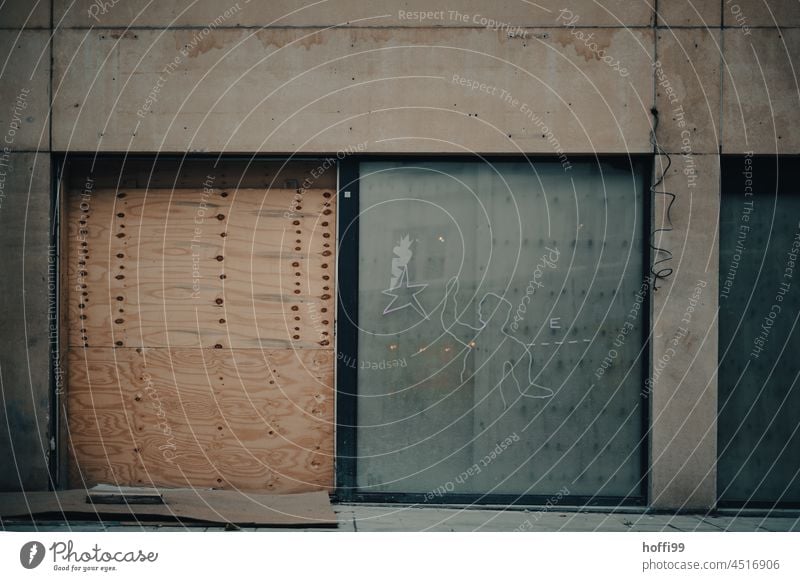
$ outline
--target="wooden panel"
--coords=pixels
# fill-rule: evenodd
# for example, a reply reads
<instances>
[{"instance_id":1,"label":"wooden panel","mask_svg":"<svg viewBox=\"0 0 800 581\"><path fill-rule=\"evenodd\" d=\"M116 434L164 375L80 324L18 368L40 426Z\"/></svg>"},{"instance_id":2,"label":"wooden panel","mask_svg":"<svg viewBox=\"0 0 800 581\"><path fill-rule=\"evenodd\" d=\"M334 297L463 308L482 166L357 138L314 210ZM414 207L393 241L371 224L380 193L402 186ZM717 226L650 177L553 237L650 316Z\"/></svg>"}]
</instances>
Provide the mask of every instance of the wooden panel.
<instances>
[{"instance_id":1,"label":"wooden panel","mask_svg":"<svg viewBox=\"0 0 800 581\"><path fill-rule=\"evenodd\" d=\"M111 190L98 190L89 201L72 196L69 222L71 246L68 266L71 294L69 309L71 346L107 347L132 346L255 348L274 347L309 348L330 347L334 306L334 202L330 191L308 190L301 196L293 190L241 190L231 194L217 189L208 194L201 190L134 190L118 193Z\"/></svg>"},{"instance_id":2,"label":"wooden panel","mask_svg":"<svg viewBox=\"0 0 800 581\"><path fill-rule=\"evenodd\" d=\"M326 489L333 487L333 335L335 235L335 203L332 190L224 189L201 187L178 189L87 189L69 194L66 225L67 248L69 376L67 395L71 485L82 487L97 484L210 487L282 493Z\"/></svg>"},{"instance_id":3,"label":"wooden panel","mask_svg":"<svg viewBox=\"0 0 800 581\"><path fill-rule=\"evenodd\" d=\"M71 350L70 359L69 431L74 459L70 484L81 487L103 482L124 485L162 485L291 492L331 487L333 459L333 356L331 350L244 350L92 348Z\"/></svg>"}]
</instances>

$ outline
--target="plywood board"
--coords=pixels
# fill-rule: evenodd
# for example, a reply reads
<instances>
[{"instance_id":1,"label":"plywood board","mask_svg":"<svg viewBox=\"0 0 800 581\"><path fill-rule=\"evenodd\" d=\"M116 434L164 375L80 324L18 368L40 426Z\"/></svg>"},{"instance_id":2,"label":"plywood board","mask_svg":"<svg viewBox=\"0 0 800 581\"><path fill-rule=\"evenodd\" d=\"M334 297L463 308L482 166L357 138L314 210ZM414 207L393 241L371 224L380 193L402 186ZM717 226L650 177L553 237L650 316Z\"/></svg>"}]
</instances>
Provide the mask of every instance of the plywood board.
<instances>
[{"instance_id":1,"label":"plywood board","mask_svg":"<svg viewBox=\"0 0 800 581\"><path fill-rule=\"evenodd\" d=\"M69 304L70 346L93 347L145 346L149 347L302 348L330 347L332 343L334 300L335 205L330 191L310 189L301 195L293 190L240 190L235 192L194 190L167 190L95 191L90 198L72 197L69 211L70 249L67 266L71 292Z\"/></svg>"},{"instance_id":2,"label":"plywood board","mask_svg":"<svg viewBox=\"0 0 800 581\"><path fill-rule=\"evenodd\" d=\"M291 350L119 349L90 348L70 350L69 433L74 459L70 485L77 487L103 483L123 485L189 486L287 492L328 488L331 484L333 460L333 432L332 353L327 350Z\"/></svg>"},{"instance_id":3,"label":"plywood board","mask_svg":"<svg viewBox=\"0 0 800 581\"><path fill-rule=\"evenodd\" d=\"M68 439L71 486L83 488L98 483L128 486L178 486L288 493L332 488L333 482L333 339L335 232L335 198L329 189L219 189L203 185L193 189L86 189L70 192L65 227L67 242L66 270L68 295Z\"/></svg>"}]
</instances>

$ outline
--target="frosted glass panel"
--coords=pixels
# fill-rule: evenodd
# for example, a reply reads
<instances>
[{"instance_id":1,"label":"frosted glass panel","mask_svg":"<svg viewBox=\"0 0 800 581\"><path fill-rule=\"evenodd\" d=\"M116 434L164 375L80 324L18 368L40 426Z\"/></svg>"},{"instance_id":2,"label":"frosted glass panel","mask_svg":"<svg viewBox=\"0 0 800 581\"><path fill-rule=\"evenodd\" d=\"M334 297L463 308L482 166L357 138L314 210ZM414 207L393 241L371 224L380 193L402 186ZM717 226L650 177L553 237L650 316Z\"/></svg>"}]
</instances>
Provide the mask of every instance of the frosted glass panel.
<instances>
[{"instance_id":1,"label":"frosted glass panel","mask_svg":"<svg viewBox=\"0 0 800 581\"><path fill-rule=\"evenodd\" d=\"M719 303L718 493L720 501L735 503L800 503L800 357L800 292L797 287L797 261L800 254L800 174L795 160L775 158L730 157L723 160L723 191L720 220Z\"/></svg>"},{"instance_id":2,"label":"frosted glass panel","mask_svg":"<svg viewBox=\"0 0 800 581\"><path fill-rule=\"evenodd\" d=\"M642 172L628 164L586 162L566 170L558 163L363 163L360 172L359 340L358 391L357 484L363 492L415 492L434 498L443 494L550 494L636 496L640 494L641 382L642 325L646 319L640 293L643 280Z\"/></svg>"}]
</instances>

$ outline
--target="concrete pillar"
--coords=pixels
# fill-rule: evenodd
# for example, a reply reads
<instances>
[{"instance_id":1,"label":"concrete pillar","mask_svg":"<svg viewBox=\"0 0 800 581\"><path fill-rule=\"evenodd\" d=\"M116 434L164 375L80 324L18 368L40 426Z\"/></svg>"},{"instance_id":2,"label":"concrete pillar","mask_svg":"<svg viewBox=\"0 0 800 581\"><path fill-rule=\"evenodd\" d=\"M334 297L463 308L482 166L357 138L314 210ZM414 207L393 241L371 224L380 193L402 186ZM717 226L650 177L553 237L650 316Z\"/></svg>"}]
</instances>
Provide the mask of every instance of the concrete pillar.
<instances>
[{"instance_id":1,"label":"concrete pillar","mask_svg":"<svg viewBox=\"0 0 800 581\"><path fill-rule=\"evenodd\" d=\"M48 121L50 72L49 30L29 30L27 26L49 26L49 16L36 9L30 19L19 1L6 4L0 16L4 26L19 26L0 30L0 52L8 57L0 72L0 235L0 269L0 314L0 444L0 491L45 490L49 485L48 467L50 452L49 416L50 398L48 292L49 266L55 258L50 252L51 201L50 146Z\"/></svg>"},{"instance_id":2,"label":"concrete pillar","mask_svg":"<svg viewBox=\"0 0 800 581\"><path fill-rule=\"evenodd\" d=\"M673 273L656 283L658 290L653 293L651 393L651 456L649 504L654 508L685 510L707 510L716 504L717 331L719 186L721 31L715 28L721 23L720 5L697 4L698 12L686 9L685 2L674 0L660 7L660 26L656 37L658 64L654 67L659 146L664 154L656 157L655 169L657 176L666 171L664 181L654 196L654 228L664 229L655 236L656 262L672 254L672 258L656 265L654 270L672 269ZM681 25L693 28L666 28Z\"/></svg>"},{"instance_id":3,"label":"concrete pillar","mask_svg":"<svg viewBox=\"0 0 800 581\"><path fill-rule=\"evenodd\" d=\"M673 272L667 279L659 282L659 289L653 293L653 325L652 360L650 505L655 508L687 510L712 508L716 501L716 474L717 352L718 260L719 156L699 154L687 158L676 154L661 189L677 196L671 212L671 227L665 217L670 197L656 194L655 222L660 228L673 228L656 236L656 246L673 252L673 259L658 266L672 268ZM665 168L667 156L658 156L655 171Z\"/></svg>"},{"instance_id":4,"label":"concrete pillar","mask_svg":"<svg viewBox=\"0 0 800 581\"><path fill-rule=\"evenodd\" d=\"M0 397L2 401L0 417L0 463L4 468L0 473L0 490L42 490L48 487L50 380L49 366L48 315L48 277L50 209L50 159L47 153L13 152L3 159L7 164L0 169L6 172L0 216L0 246L2 250L2 276L0 280L0 311L4 320L0 332Z\"/></svg>"}]
</instances>

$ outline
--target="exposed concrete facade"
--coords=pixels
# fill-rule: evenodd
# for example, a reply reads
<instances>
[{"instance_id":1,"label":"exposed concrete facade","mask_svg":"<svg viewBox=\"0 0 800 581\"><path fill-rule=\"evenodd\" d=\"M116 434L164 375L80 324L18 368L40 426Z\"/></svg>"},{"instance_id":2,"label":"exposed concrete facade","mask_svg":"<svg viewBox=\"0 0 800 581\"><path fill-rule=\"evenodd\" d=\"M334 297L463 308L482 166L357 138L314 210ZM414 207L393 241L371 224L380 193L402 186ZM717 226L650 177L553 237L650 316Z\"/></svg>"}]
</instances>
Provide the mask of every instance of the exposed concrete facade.
<instances>
[{"instance_id":1,"label":"exposed concrete facade","mask_svg":"<svg viewBox=\"0 0 800 581\"><path fill-rule=\"evenodd\" d=\"M679 196L670 213L672 230L659 233L655 239L655 246L671 250L674 256L668 265L674 272L662 282L653 294L653 324L651 391L651 446L650 503L657 508L697 509L713 506L716 496L715 462L717 453L716 440L717 387L716 380L717 356L718 251L719 177L719 158L714 155L674 156L661 190ZM667 230L671 227L666 215L670 198L657 193L655 201L655 226ZM658 156L655 169L664 171L667 161L665 156Z\"/></svg>"},{"instance_id":2,"label":"exposed concrete facade","mask_svg":"<svg viewBox=\"0 0 800 581\"><path fill-rule=\"evenodd\" d=\"M0 129L3 141L1 146L16 151L28 151L49 150L49 112L50 54L49 43L50 33L45 30L0 30L0 51L7 57L2 68L2 83L0 83L0 101L4 105L0 110Z\"/></svg>"},{"instance_id":3,"label":"exposed concrete facade","mask_svg":"<svg viewBox=\"0 0 800 581\"><path fill-rule=\"evenodd\" d=\"M609 66L583 51L577 52L569 30L524 29L529 38L510 38L501 31L466 29L302 29L214 30L198 41L198 30L138 31L70 30L56 36L54 117L74 119L75 123L54 126L54 148L61 150L147 151L334 152L344 144L368 142L371 152L422 151L553 152L553 148L536 122L537 118L556 133L562 148L575 152L645 152L649 150L649 105L651 101L652 30L580 29L576 32L591 35L612 53L626 56L627 77L609 73ZM146 53L131 49L130 45L147 47Z\"/></svg>"},{"instance_id":4,"label":"exposed concrete facade","mask_svg":"<svg viewBox=\"0 0 800 581\"><path fill-rule=\"evenodd\" d=\"M720 134L720 31L701 28L682 29L660 29L657 34L657 57L661 67L657 69L656 106L659 112L658 141L661 147L669 153L679 153L688 143L691 153L700 154L717 153Z\"/></svg>"},{"instance_id":5,"label":"exposed concrete facade","mask_svg":"<svg viewBox=\"0 0 800 581\"><path fill-rule=\"evenodd\" d=\"M450 27L481 28L481 17L524 27L551 25L555 14L566 6L559 0L542 0L538 2L504 2L490 8L480 0L404 0L400 2L383 1L367 3L356 0L345 0L307 3L290 0L257 0L222 3L211 0L202 0L177 4L151 4L138 0L130 2L105 2L107 9L92 10L93 0L54 0L54 19L67 27L87 27L91 26L124 27L204 26L228 10L237 7L227 22L229 26L271 27L276 26L311 27L349 26L370 27ZM649 26L653 16L651 4L626 0L607 0L600 5L593 2L577 2L574 6L578 9L586 26ZM431 14L423 19L410 16L413 12L425 12Z\"/></svg>"},{"instance_id":6,"label":"exposed concrete facade","mask_svg":"<svg viewBox=\"0 0 800 581\"><path fill-rule=\"evenodd\" d=\"M795 62L800 50L800 29L765 29L753 29L748 36L737 29L728 29L723 32L725 46L723 68L723 137L721 147L722 153L744 153L750 151L755 153L774 154L797 153L800 149L800 137L794 129L797 125L799 87Z\"/></svg>"},{"instance_id":7,"label":"exposed concrete facade","mask_svg":"<svg viewBox=\"0 0 800 581\"><path fill-rule=\"evenodd\" d=\"M793 59L800 53L800 8L792 1L659 0L657 18L649 2L576 0L568 5L550 0L533 3L512 0L493 7L477 0L380 2L332 1L309 7L290 1L149 3L144 0L53 2L53 65L51 70L51 3L14 1L0 9L0 46L8 57L0 70L0 133L6 135L20 91L29 90L23 126L14 139L0 213L4 251L2 358L3 391L16 455L28 458L24 474L3 473L0 489L48 487L43 453L48 439L47 250L50 198L50 152L182 152L187 151L285 153L333 152L366 141L368 152L556 153L548 129L566 154L651 153L652 108L659 110L658 143L674 160L663 187L679 196L672 213L672 231L660 236L661 245L672 249L674 275L653 295L653 373L650 500L659 508L709 508L715 503L719 153L800 153L798 86ZM656 366L679 328L700 280L704 281L687 330L664 369ZM11 466L6 428L0 425L0 465ZM664 224L664 198L655 196L655 225ZM407 15L415 11L442 12L424 20ZM52 85L52 146L48 113Z\"/></svg>"},{"instance_id":8,"label":"exposed concrete facade","mask_svg":"<svg viewBox=\"0 0 800 581\"><path fill-rule=\"evenodd\" d=\"M0 208L0 240L3 250L3 289L0 293L0 308L3 318L0 357L0 397L4 411L0 416L0 461L4 469L0 472L0 490L46 489L48 485L50 379L49 363L48 265L56 259L48 253L50 220L50 162L48 153L12 152L3 168L9 174L4 183L5 197Z\"/></svg>"}]
</instances>

